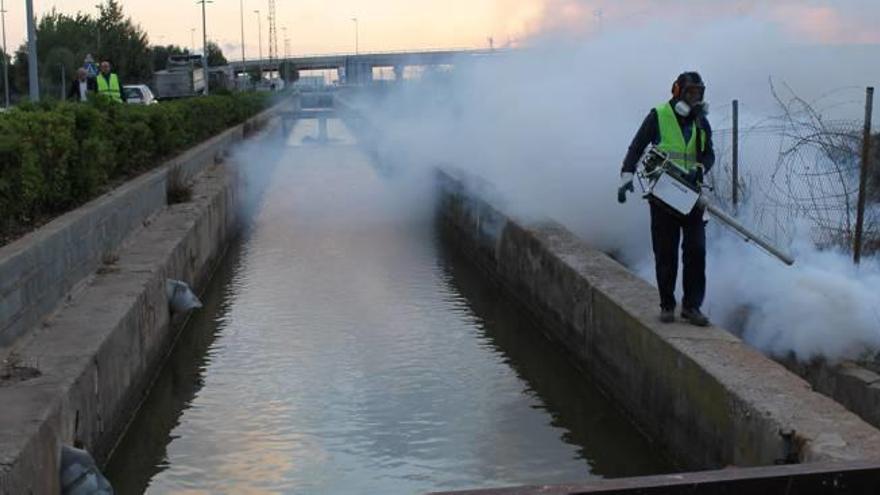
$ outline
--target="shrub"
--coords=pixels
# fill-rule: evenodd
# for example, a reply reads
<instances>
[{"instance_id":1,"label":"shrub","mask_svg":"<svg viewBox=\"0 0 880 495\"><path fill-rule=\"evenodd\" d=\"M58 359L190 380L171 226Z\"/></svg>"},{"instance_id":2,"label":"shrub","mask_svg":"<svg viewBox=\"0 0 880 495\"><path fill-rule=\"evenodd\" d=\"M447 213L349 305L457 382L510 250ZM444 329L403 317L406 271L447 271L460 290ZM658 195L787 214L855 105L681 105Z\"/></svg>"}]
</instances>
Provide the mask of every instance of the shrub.
<instances>
[{"instance_id":1,"label":"shrub","mask_svg":"<svg viewBox=\"0 0 880 495\"><path fill-rule=\"evenodd\" d=\"M8 239L11 231L19 232L24 227L33 226L36 218L56 215L91 199L110 181L128 177L157 166L165 159L255 115L268 105L268 96L261 93L220 95L168 102L150 106L120 105L101 100L86 104L42 102L38 104L26 103L0 115L0 238Z\"/></svg>"}]
</instances>

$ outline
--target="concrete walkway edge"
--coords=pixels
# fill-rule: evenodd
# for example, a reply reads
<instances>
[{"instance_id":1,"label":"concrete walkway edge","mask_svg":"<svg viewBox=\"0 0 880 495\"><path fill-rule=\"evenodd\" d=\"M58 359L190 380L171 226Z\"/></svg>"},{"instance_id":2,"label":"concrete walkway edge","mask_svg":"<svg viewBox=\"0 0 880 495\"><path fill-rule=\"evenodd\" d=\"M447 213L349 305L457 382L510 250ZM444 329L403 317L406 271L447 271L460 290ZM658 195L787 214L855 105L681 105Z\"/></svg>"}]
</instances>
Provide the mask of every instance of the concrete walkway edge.
<instances>
[{"instance_id":1,"label":"concrete walkway edge","mask_svg":"<svg viewBox=\"0 0 880 495\"><path fill-rule=\"evenodd\" d=\"M491 185L457 170L438 171L438 211L448 239L465 251L539 318L548 334L569 350L577 362L659 447L691 469L709 469L729 466L758 466L789 462L877 460L880 456L880 432L836 402L811 390L808 383L722 329L694 327L682 324L662 325L658 320L659 299L654 288L603 253L591 249L562 226L551 221L527 225L509 217L484 198L493 197Z\"/></svg>"}]
</instances>

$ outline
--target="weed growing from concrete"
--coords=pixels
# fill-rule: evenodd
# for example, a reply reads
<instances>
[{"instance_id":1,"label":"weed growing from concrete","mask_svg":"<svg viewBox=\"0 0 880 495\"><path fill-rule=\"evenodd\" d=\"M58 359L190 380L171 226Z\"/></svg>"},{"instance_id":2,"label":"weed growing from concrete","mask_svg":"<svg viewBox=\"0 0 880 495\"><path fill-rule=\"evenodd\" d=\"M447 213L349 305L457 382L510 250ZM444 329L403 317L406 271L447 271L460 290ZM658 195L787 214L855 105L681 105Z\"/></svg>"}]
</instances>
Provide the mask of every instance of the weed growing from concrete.
<instances>
[{"instance_id":1,"label":"weed growing from concrete","mask_svg":"<svg viewBox=\"0 0 880 495\"><path fill-rule=\"evenodd\" d=\"M29 363L18 353L12 350L2 362L2 366L0 366L0 387L7 386L17 382L23 381L38 377L42 374L37 367L35 362Z\"/></svg>"},{"instance_id":2,"label":"weed growing from concrete","mask_svg":"<svg viewBox=\"0 0 880 495\"><path fill-rule=\"evenodd\" d=\"M174 166L168 172L166 180L166 200L168 205L178 204L191 201L192 197L192 185L187 175L180 166Z\"/></svg>"}]
</instances>

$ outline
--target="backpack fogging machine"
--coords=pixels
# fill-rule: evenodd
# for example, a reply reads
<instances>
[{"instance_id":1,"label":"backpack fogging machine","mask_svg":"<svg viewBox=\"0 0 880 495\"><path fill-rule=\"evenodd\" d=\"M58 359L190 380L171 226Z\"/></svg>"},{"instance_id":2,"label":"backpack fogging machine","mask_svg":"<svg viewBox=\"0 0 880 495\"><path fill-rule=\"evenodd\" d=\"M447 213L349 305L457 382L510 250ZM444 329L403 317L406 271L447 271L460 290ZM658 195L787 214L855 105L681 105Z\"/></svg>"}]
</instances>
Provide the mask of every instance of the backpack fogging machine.
<instances>
[{"instance_id":1,"label":"backpack fogging machine","mask_svg":"<svg viewBox=\"0 0 880 495\"><path fill-rule=\"evenodd\" d=\"M687 215L697 206L704 208L708 213L743 237L748 242L753 242L767 252L788 265L792 265L794 261L793 257L775 246L759 235L749 230L733 217L708 201L699 186L695 187L686 179L683 171L671 161L666 153L653 146L644 154L642 165L637 173L645 198L662 204L681 215Z\"/></svg>"}]
</instances>

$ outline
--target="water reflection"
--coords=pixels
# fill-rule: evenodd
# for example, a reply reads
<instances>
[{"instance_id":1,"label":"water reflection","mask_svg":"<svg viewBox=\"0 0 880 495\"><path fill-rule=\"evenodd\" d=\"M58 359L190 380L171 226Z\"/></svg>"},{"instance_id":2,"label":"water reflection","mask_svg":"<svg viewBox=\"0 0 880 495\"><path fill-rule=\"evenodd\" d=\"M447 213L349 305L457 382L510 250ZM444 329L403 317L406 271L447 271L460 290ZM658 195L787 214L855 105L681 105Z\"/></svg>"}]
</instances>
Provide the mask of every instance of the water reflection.
<instances>
[{"instance_id":1,"label":"water reflection","mask_svg":"<svg viewBox=\"0 0 880 495\"><path fill-rule=\"evenodd\" d=\"M535 397L551 419L551 424L562 429L561 440L577 447L578 457L589 462L591 472L607 477L623 477L673 471L672 462L655 455L633 455L651 449L645 439L605 397L592 381L577 368L560 346L544 337L538 323L524 310L507 296L506 292L484 274L459 252L452 248L444 250L440 260L454 289L459 292L471 311L479 317L478 325L484 330L489 343L527 385L526 393Z\"/></svg>"}]
</instances>

